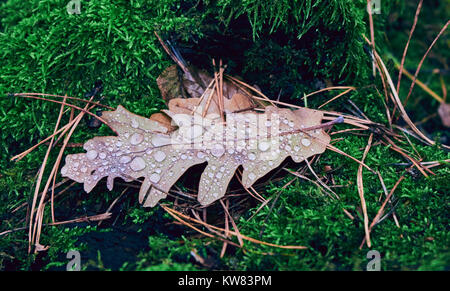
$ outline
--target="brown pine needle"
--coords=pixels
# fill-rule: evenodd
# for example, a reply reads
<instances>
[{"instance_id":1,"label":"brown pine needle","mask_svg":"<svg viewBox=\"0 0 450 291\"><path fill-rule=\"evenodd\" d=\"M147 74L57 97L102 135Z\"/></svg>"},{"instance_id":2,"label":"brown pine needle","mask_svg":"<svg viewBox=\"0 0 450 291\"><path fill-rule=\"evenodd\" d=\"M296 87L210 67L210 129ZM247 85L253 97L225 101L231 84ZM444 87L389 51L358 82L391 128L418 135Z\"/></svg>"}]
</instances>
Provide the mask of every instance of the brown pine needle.
<instances>
[{"instance_id":1,"label":"brown pine needle","mask_svg":"<svg viewBox=\"0 0 450 291\"><path fill-rule=\"evenodd\" d=\"M426 177L428 177L428 176L425 172L423 167L419 164L420 163L407 154L400 148L390 139L386 136L384 137L391 146L390 148L395 151L399 153L406 158L411 161L418 170ZM431 172L434 176L434 173L429 170L427 171Z\"/></svg>"},{"instance_id":2,"label":"brown pine needle","mask_svg":"<svg viewBox=\"0 0 450 291\"><path fill-rule=\"evenodd\" d=\"M226 206L223 202L222 200L219 200L225 212L229 218L231 223L233 227L236 232L237 236L237 238L241 247L245 246L244 245L243 238L242 240L242 235L241 235L239 230L233 218L229 212L227 207Z\"/></svg>"},{"instance_id":3,"label":"brown pine needle","mask_svg":"<svg viewBox=\"0 0 450 291\"><path fill-rule=\"evenodd\" d=\"M59 95L50 94L38 93L16 93L12 96L19 96L23 97L30 96L45 96L50 97L63 98L70 99L87 103L98 106L106 108L111 110L115 110L116 109L107 105L102 104L98 102L91 101L84 99L75 97Z\"/></svg>"},{"instance_id":4,"label":"brown pine needle","mask_svg":"<svg viewBox=\"0 0 450 291\"><path fill-rule=\"evenodd\" d=\"M419 130L411 120L406 112L393 83L388 71L381 58L375 50L374 55L379 65L383 75L387 80L392 94L388 94L391 96L392 100L396 105L399 109L402 115L402 117L405 121L416 134L424 140L430 145L434 145L436 143L430 139ZM448 147L443 145L443 147L449 148ZM368 42L367 38L364 39Z\"/></svg>"},{"instance_id":5,"label":"brown pine needle","mask_svg":"<svg viewBox=\"0 0 450 291\"><path fill-rule=\"evenodd\" d=\"M375 173L375 171L362 162L346 153L339 149L331 145L327 145L327 148L335 152L345 156L351 159L364 167L368 170L373 173Z\"/></svg>"},{"instance_id":6,"label":"brown pine needle","mask_svg":"<svg viewBox=\"0 0 450 291\"><path fill-rule=\"evenodd\" d=\"M310 163L306 158L305 161L308 168L313 175L316 179L316 181L335 196L334 198L340 199L340 197L331 189L320 179L313 169ZM333 198L332 195L331 198Z\"/></svg>"},{"instance_id":7,"label":"brown pine needle","mask_svg":"<svg viewBox=\"0 0 450 291\"><path fill-rule=\"evenodd\" d=\"M27 150L15 156L10 159L12 161L16 160L19 161L28 154L36 148L43 144L56 135L62 131L64 131L68 129L74 123L70 122L56 131L57 132L49 136L40 142L35 145L31 147Z\"/></svg>"},{"instance_id":8,"label":"brown pine needle","mask_svg":"<svg viewBox=\"0 0 450 291\"><path fill-rule=\"evenodd\" d=\"M437 94L432 90L425 84L418 79L415 80L415 81L417 85L421 88L432 97L437 101L441 103L444 102L444 99ZM395 67L401 71L406 76L411 80L413 81L414 80L414 76L405 69L400 67L397 62L396 64L395 62Z\"/></svg>"},{"instance_id":9,"label":"brown pine needle","mask_svg":"<svg viewBox=\"0 0 450 291\"><path fill-rule=\"evenodd\" d=\"M227 213L224 212L225 226L225 237L228 238L229 236L229 222ZM228 244L225 242L224 241L223 246L220 254L220 258L223 258L225 254L227 247ZM227 198L225 205L228 209L229 207L229 201Z\"/></svg>"},{"instance_id":10,"label":"brown pine needle","mask_svg":"<svg viewBox=\"0 0 450 291\"><path fill-rule=\"evenodd\" d=\"M353 90L354 89L350 88L334 97L324 103L318 107L319 109L323 107L333 101L337 99L342 96L343 96Z\"/></svg>"},{"instance_id":11,"label":"brown pine needle","mask_svg":"<svg viewBox=\"0 0 450 291\"><path fill-rule=\"evenodd\" d=\"M322 89L319 90L308 94L302 97L301 100L305 99L316 94L327 91L334 90L340 90L345 89L356 90L356 87L350 86L332 86L334 87L329 87Z\"/></svg>"},{"instance_id":12,"label":"brown pine needle","mask_svg":"<svg viewBox=\"0 0 450 291\"><path fill-rule=\"evenodd\" d=\"M394 192L401 182L402 181L404 180L406 171L402 174L402 175L397 181L394 186L386 197L382 205L378 211L376 215L372 221L369 227L369 233L370 233L372 229L376 224L380 218L384 211L384 209L388 201L390 201L391 198ZM364 238L360 246L360 250L361 249L364 244L366 240L366 238ZM410 166L409 171L411 168Z\"/></svg>"},{"instance_id":13,"label":"brown pine needle","mask_svg":"<svg viewBox=\"0 0 450 291\"><path fill-rule=\"evenodd\" d=\"M47 162L52 146L54 138L52 138L48 147L43 161L39 170L38 178L36 184L35 188L32 202L31 206L29 232L28 236L29 238L28 253L32 252L31 251L32 242L34 241L33 220L34 216L34 212L36 205L41 183ZM39 212L37 212L36 215L36 219L40 218L39 217ZM55 131L56 129L58 127L55 127Z\"/></svg>"},{"instance_id":14,"label":"brown pine needle","mask_svg":"<svg viewBox=\"0 0 450 291\"><path fill-rule=\"evenodd\" d=\"M383 191L386 197L389 195L383 179L380 173L380 172L377 171L377 174L379 179L382 186ZM397 227L400 228L400 225L397 218L395 211L394 210L393 215L394 221ZM389 202L392 206L392 202L390 199ZM381 197L380 195L380 199L381 201Z\"/></svg>"},{"instance_id":15,"label":"brown pine needle","mask_svg":"<svg viewBox=\"0 0 450 291\"><path fill-rule=\"evenodd\" d=\"M41 226L53 226L69 224L76 223L91 222L109 219L111 217L111 213L104 213L102 214L90 216L86 216L70 220L57 222L53 223L44 224ZM0 237L1 236L14 232L27 229L29 227L27 226L23 227L21 227L5 231L0 233Z\"/></svg>"},{"instance_id":16,"label":"brown pine needle","mask_svg":"<svg viewBox=\"0 0 450 291\"><path fill-rule=\"evenodd\" d=\"M54 207L54 193L56 181L56 172L55 175L53 177L53 181L51 199L51 210L52 220L53 224L55 222ZM61 107L57 121L56 126L55 124L54 134L57 130L60 122L64 111L64 105L61 105ZM51 148L53 140L53 139L52 139L49 145ZM65 97L63 100L64 104L66 100L66 98Z\"/></svg>"},{"instance_id":17,"label":"brown pine needle","mask_svg":"<svg viewBox=\"0 0 450 291\"><path fill-rule=\"evenodd\" d=\"M423 2L423 0L420 0L420 1L417 7L415 15L413 24L409 34L408 40L405 46L403 54L399 71L397 86L396 89L398 93L400 89L400 87L401 79L404 67L404 64L406 57L407 52L412 36L416 26Z\"/></svg>"},{"instance_id":18,"label":"brown pine needle","mask_svg":"<svg viewBox=\"0 0 450 291\"><path fill-rule=\"evenodd\" d=\"M270 103L274 106L275 106L274 101L269 98L257 89L252 86L248 85L248 84L233 77L229 75L225 75L226 77L235 82L249 89L254 92L263 97L263 99L261 99ZM255 97L255 99L260 99L255 96L251 96L252 98Z\"/></svg>"},{"instance_id":19,"label":"brown pine needle","mask_svg":"<svg viewBox=\"0 0 450 291\"><path fill-rule=\"evenodd\" d=\"M178 220L179 220L181 216L182 218L195 222L204 226L208 225L210 227L217 230L224 232L226 230L212 225L210 225L202 221L193 218L183 214L170 208L166 206L161 204L160 206L171 215ZM254 243L269 246L285 249L307 249L307 247L305 246L280 245L270 243L258 240L241 234L241 238ZM194 227L190 224L190 227L203 234L209 237L215 237L212 235L204 232ZM236 236L237 236L237 232L229 230L229 234ZM238 245L228 241L228 243L231 243L238 246L240 245Z\"/></svg>"},{"instance_id":20,"label":"brown pine needle","mask_svg":"<svg viewBox=\"0 0 450 291\"><path fill-rule=\"evenodd\" d=\"M43 191L41 197L37 212L36 220L34 225L32 223L32 219L30 219L30 228L33 226L33 230L32 241L35 245L39 244L39 239L42 226L42 220L44 212L45 204L44 202L46 194L48 190L53 177L56 177L56 173L59 167L65 148L73 133L76 128L84 115L89 105L87 102L82 112L75 118L75 122L64 140L63 145L61 148L56 161L53 167L45 186ZM52 140L49 146L50 150L52 146ZM59 117L57 124L58 126L60 118ZM93 95L90 99L91 100L93 99ZM38 186L40 186L40 180Z\"/></svg>"},{"instance_id":21,"label":"brown pine needle","mask_svg":"<svg viewBox=\"0 0 450 291\"><path fill-rule=\"evenodd\" d=\"M24 96L18 95L18 97L29 98L33 99L44 100L50 102L56 103L71 107L78 110L90 115L105 124L109 126L107 122L99 116L87 110L87 108L84 109L75 105L69 103L53 100L39 97L33 96ZM111 126L110 128L117 134L118 134ZM88 103L87 103L88 105L90 104Z\"/></svg>"},{"instance_id":22,"label":"brown pine needle","mask_svg":"<svg viewBox=\"0 0 450 291\"><path fill-rule=\"evenodd\" d=\"M449 20L440 31L429 47L419 63L419 64L414 75L414 78L412 82L407 96L406 97L404 102L403 103L403 104L405 107L407 103L409 98L411 95L413 89L416 82L417 77L423 64L423 63L434 45L443 33L447 28L450 23L450 20Z\"/></svg>"},{"instance_id":23,"label":"brown pine needle","mask_svg":"<svg viewBox=\"0 0 450 291\"><path fill-rule=\"evenodd\" d=\"M360 197L362 212L363 210L364 221L365 237L369 248L371 247L370 234L369 230L367 208L365 199L364 194L363 180L362 171L363 169L362 164L359 165L357 176L357 182L358 192ZM373 135L372 133L369 137L368 143L363 154L361 161L363 163L370 149L372 143Z\"/></svg>"}]
</instances>

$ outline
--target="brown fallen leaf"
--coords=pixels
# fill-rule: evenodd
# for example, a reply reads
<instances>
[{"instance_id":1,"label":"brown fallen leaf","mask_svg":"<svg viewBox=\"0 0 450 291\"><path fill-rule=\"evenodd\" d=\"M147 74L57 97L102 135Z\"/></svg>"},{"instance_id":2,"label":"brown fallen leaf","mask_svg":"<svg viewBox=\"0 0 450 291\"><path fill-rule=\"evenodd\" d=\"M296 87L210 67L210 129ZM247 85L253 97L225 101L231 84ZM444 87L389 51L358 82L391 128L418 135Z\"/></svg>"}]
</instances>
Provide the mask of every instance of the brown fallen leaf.
<instances>
[{"instance_id":1,"label":"brown fallen leaf","mask_svg":"<svg viewBox=\"0 0 450 291\"><path fill-rule=\"evenodd\" d=\"M198 200L202 205L208 205L224 196L228 185L238 167L243 165L242 182L246 189L281 163L284 159L291 156L295 162L300 162L313 155L323 153L331 138L321 129L317 129L323 117L323 112L304 108L293 111L270 106L266 107L264 113L251 112L226 114L226 124L220 120L215 112L204 117L195 110L194 114L165 111L179 128L169 133L166 126L157 121L148 119L131 113L120 105L117 110L103 113L103 117L119 136L96 137L85 143L84 149L88 152L66 156L66 165L61 169L62 175L84 184L85 191L90 192L100 179L107 177L107 185L110 191L113 187L114 178L119 177L128 182L144 176L138 200L146 206L155 206L159 200L166 197L167 193L176 181L194 164L208 163L202 174L199 185ZM187 105L191 104L195 99L185 99ZM241 107L240 102L234 103L231 99L233 106Z\"/></svg>"},{"instance_id":2,"label":"brown fallen leaf","mask_svg":"<svg viewBox=\"0 0 450 291\"><path fill-rule=\"evenodd\" d=\"M180 82L181 76L179 71L177 65L172 65L163 71L157 79L157 84L162 96L165 101L169 101L173 98L183 97L185 94L184 89Z\"/></svg>"},{"instance_id":3,"label":"brown fallen leaf","mask_svg":"<svg viewBox=\"0 0 450 291\"><path fill-rule=\"evenodd\" d=\"M441 104L438 109L438 113L441 119L444 126L446 127L450 127L450 104L442 103Z\"/></svg>"},{"instance_id":4,"label":"brown fallen leaf","mask_svg":"<svg viewBox=\"0 0 450 291\"><path fill-rule=\"evenodd\" d=\"M172 125L172 122L170 117L163 113L159 113L159 112L151 115L149 119L157 122L161 125L167 128L167 132L171 132L175 130L176 128L176 127Z\"/></svg>"}]
</instances>

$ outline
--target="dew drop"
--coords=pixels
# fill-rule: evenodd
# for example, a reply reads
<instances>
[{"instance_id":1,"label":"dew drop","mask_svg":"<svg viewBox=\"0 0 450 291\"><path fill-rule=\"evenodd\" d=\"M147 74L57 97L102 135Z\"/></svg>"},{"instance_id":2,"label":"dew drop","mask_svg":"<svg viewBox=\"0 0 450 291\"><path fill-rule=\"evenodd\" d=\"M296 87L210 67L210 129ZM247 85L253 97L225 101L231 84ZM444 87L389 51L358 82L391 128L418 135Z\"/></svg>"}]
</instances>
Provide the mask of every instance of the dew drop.
<instances>
[{"instance_id":1,"label":"dew drop","mask_svg":"<svg viewBox=\"0 0 450 291\"><path fill-rule=\"evenodd\" d=\"M268 142L263 141L258 144L258 149L264 152L268 150L270 147L270 143Z\"/></svg>"},{"instance_id":2,"label":"dew drop","mask_svg":"<svg viewBox=\"0 0 450 291\"><path fill-rule=\"evenodd\" d=\"M196 125L196 124L189 127L185 128L183 132L183 136L188 139L195 139L203 134L203 129L200 125Z\"/></svg>"},{"instance_id":3,"label":"dew drop","mask_svg":"<svg viewBox=\"0 0 450 291\"><path fill-rule=\"evenodd\" d=\"M254 153L250 153L248 156L248 159L253 161L254 160L256 159L256 155Z\"/></svg>"},{"instance_id":4,"label":"dew drop","mask_svg":"<svg viewBox=\"0 0 450 291\"><path fill-rule=\"evenodd\" d=\"M215 144L217 145L214 145L213 149L211 149L211 154L216 157L221 157L225 152L225 150L223 146L219 144Z\"/></svg>"},{"instance_id":5,"label":"dew drop","mask_svg":"<svg viewBox=\"0 0 450 291\"><path fill-rule=\"evenodd\" d=\"M134 171L139 171L144 169L146 165L144 159L141 157L136 157L130 164L130 168Z\"/></svg>"},{"instance_id":6,"label":"dew drop","mask_svg":"<svg viewBox=\"0 0 450 291\"><path fill-rule=\"evenodd\" d=\"M249 173L248 177L250 180L254 180L256 177L257 176L253 173Z\"/></svg>"},{"instance_id":7,"label":"dew drop","mask_svg":"<svg viewBox=\"0 0 450 291\"><path fill-rule=\"evenodd\" d=\"M157 151L154 155L155 160L158 162L162 162L164 159L165 161L166 155L163 151Z\"/></svg>"},{"instance_id":8,"label":"dew drop","mask_svg":"<svg viewBox=\"0 0 450 291\"><path fill-rule=\"evenodd\" d=\"M143 135L138 133L134 133L130 138L130 140L129 140L132 145L136 145L140 144L144 140L144 136Z\"/></svg>"},{"instance_id":9,"label":"dew drop","mask_svg":"<svg viewBox=\"0 0 450 291\"><path fill-rule=\"evenodd\" d=\"M312 142L308 139L304 138L301 140L301 143L305 146L309 146L311 143Z\"/></svg>"},{"instance_id":10,"label":"dew drop","mask_svg":"<svg viewBox=\"0 0 450 291\"><path fill-rule=\"evenodd\" d=\"M167 145L171 143L171 141L169 137L160 135L154 135L152 138L151 142L155 147L159 147Z\"/></svg>"},{"instance_id":11,"label":"dew drop","mask_svg":"<svg viewBox=\"0 0 450 291\"><path fill-rule=\"evenodd\" d=\"M86 154L86 157L90 160L94 160L97 156L98 155L97 151L93 150L89 150Z\"/></svg>"},{"instance_id":12,"label":"dew drop","mask_svg":"<svg viewBox=\"0 0 450 291\"><path fill-rule=\"evenodd\" d=\"M134 119L131 121L131 126L134 128L138 128L139 126L139 122Z\"/></svg>"},{"instance_id":13,"label":"dew drop","mask_svg":"<svg viewBox=\"0 0 450 291\"><path fill-rule=\"evenodd\" d=\"M125 164L130 162L131 161L131 157L127 156L122 156L119 160L119 162Z\"/></svg>"},{"instance_id":14,"label":"dew drop","mask_svg":"<svg viewBox=\"0 0 450 291\"><path fill-rule=\"evenodd\" d=\"M156 173L153 173L149 178L152 183L158 183L160 179L160 175Z\"/></svg>"}]
</instances>

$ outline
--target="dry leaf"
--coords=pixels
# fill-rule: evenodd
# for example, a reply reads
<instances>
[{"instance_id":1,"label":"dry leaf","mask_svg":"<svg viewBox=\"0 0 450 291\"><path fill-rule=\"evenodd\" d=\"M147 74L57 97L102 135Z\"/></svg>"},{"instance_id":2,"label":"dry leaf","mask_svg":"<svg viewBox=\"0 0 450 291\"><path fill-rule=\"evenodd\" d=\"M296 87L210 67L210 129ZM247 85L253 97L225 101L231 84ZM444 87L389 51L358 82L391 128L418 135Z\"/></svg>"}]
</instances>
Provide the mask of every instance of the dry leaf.
<instances>
[{"instance_id":1,"label":"dry leaf","mask_svg":"<svg viewBox=\"0 0 450 291\"><path fill-rule=\"evenodd\" d=\"M155 206L160 199L164 198L174 183L193 165L207 163L199 184L198 201L203 205L207 205L223 197L230 181L239 165L243 166L242 182L244 187L248 188L260 178L276 167L290 155L295 162L300 162L313 155L324 152L330 138L322 129L302 130L320 125L323 115L320 111L305 108L294 111L267 106L264 113L249 112L245 113L226 113L226 124L214 113L207 115L204 119L194 108L194 114L184 112L173 107L165 112L179 128L169 133L166 126L158 122L130 113L120 105L115 111L105 112L102 117L118 132L118 136L104 137L96 137L85 143L84 149L88 152L66 156L66 165L61 169L62 175L84 184L84 189L89 193L102 177L107 177L107 187L112 190L114 178L119 177L128 182L144 176L138 200L146 206ZM241 100L237 96L235 101L231 100L229 106L242 107ZM195 99L185 99L185 105L191 106Z\"/></svg>"},{"instance_id":2,"label":"dry leaf","mask_svg":"<svg viewBox=\"0 0 450 291\"><path fill-rule=\"evenodd\" d=\"M167 128L167 132L171 132L175 130L177 128L172 125L171 118L165 114L163 113L155 113L151 115L149 119L157 122L163 126Z\"/></svg>"},{"instance_id":3,"label":"dry leaf","mask_svg":"<svg viewBox=\"0 0 450 291\"><path fill-rule=\"evenodd\" d=\"M184 93L183 90L185 89L181 86L180 79L180 74L178 70L177 65L172 65L162 72L157 79L157 84L160 90L162 96L164 100L168 101L173 98L182 97Z\"/></svg>"},{"instance_id":4,"label":"dry leaf","mask_svg":"<svg viewBox=\"0 0 450 291\"><path fill-rule=\"evenodd\" d=\"M439 105L438 113L441 119L444 126L449 127L450 127L450 104L442 103L441 103L440 107Z\"/></svg>"}]
</instances>

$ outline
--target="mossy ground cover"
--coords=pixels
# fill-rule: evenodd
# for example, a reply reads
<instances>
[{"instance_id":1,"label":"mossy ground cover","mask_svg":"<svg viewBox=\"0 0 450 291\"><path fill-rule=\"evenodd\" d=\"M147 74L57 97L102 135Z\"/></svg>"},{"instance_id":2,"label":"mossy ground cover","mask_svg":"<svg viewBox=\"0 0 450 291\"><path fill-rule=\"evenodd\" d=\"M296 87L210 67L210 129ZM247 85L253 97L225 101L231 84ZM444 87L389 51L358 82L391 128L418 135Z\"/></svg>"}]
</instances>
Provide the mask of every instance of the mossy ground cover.
<instances>
[{"instance_id":1,"label":"mossy ground cover","mask_svg":"<svg viewBox=\"0 0 450 291\"><path fill-rule=\"evenodd\" d=\"M156 84L158 75L172 63L153 34L155 30L178 47L185 58L201 67L211 69L211 58L222 58L230 74L240 76L250 84L256 84L270 97L303 106L302 95L329 85L352 85L358 89L324 107L345 112L349 98L373 121L387 124L382 95L374 87L382 88L380 78L373 78L369 49L361 35L370 36L365 1L275 1L271 4L256 0L234 1L81 1L81 15L68 15L65 0L27 1L9 0L0 2L0 231L25 226L26 208L12 212L32 197L38 169L47 149L41 146L18 162L10 162L11 157L27 149L52 133L59 111L59 105L42 101L14 98L7 93L36 92L82 97L100 79L104 86L102 103L114 107L120 104L135 113L147 117L165 107ZM288 175L281 181L269 184L264 190L265 198L281 194L274 208L265 207L252 218L256 207L236 218L240 231L246 235L276 244L309 246L307 250L286 250L249 243L242 250L229 246L226 255L220 260L221 242L198 236L194 231L173 223L173 219L160 208L144 209L138 204L135 191L128 191L112 210L112 221L64 226L44 227L41 243L50 246L49 251L28 255L27 229L0 237L0 269L16 270L45 269L65 269L67 250L80 249L84 269L117 270L183 270L206 269L259 270L364 270L368 261L366 257L368 248L358 249L365 232L356 183L358 164L339 154L327 150L313 167L319 175L326 175L323 168L331 166L340 200L332 200L315 185L300 179L284 189L280 188L293 177ZM450 263L448 221L450 169L444 165L432 169L436 175L426 178L412 171L395 191L396 214L401 225L398 229L391 216L375 227L371 235L373 248L381 253L382 270L445 270ZM393 60L399 61L414 17L416 3L404 4L399 1L381 1L381 14L374 15L376 45L395 81L398 73ZM58 220L103 213L125 187L118 187L111 192L101 185L88 195L76 184L57 201L56 216ZM425 1L404 67L413 73L423 54L448 17L450 7L443 1ZM442 84L448 84L448 37L437 41L418 78L442 96ZM367 165L380 172L388 189L392 188L406 167L395 165L406 162L401 156L383 145L372 146L366 158ZM419 88L415 88L406 109L415 122L437 112L438 103ZM377 198L383 194L379 179L368 171L362 171L369 218L374 217L381 204ZM359 160L367 143L368 132L359 135L344 133L332 137L341 139L334 145ZM412 145L405 140L400 145L410 152L418 152L425 162L448 159L450 155L438 146L427 146L411 138ZM449 143L447 132L436 115L419 127L439 143ZM94 136L111 134L106 126L94 130L82 121L70 142L81 143ZM332 92L313 96L307 100L308 107L315 108L336 94ZM407 96L410 82L404 75L399 96ZM199 264L191 254L192 250L208 260L207 264ZM343 213L342 207L356 217L352 221ZM80 148L69 148L66 152L79 152ZM50 162L54 161L57 154L52 152ZM432 73L437 67L443 73ZM299 165L289 164L293 169Z\"/></svg>"}]
</instances>

